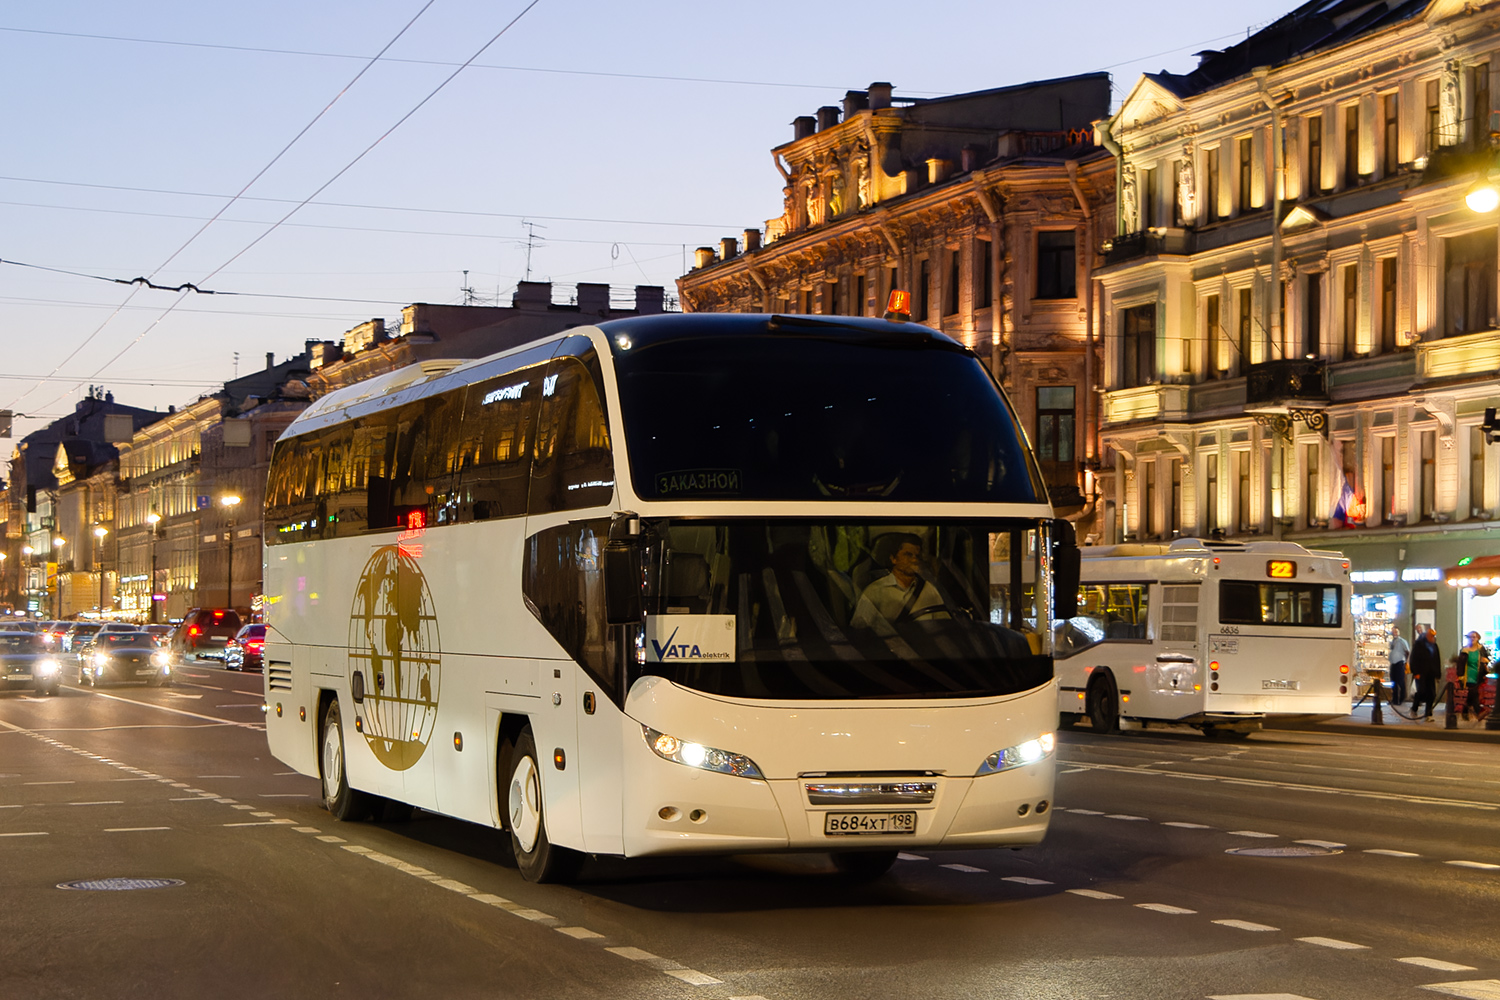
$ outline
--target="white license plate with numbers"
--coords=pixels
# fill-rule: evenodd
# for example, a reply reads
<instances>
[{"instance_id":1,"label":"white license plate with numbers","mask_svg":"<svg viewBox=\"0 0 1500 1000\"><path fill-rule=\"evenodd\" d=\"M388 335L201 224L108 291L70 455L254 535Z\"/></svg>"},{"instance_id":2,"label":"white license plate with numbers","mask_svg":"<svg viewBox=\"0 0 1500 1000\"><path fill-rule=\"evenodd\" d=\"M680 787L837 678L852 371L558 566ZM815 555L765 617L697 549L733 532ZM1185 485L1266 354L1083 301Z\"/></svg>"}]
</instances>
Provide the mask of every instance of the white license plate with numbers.
<instances>
[{"instance_id":1,"label":"white license plate with numbers","mask_svg":"<svg viewBox=\"0 0 1500 1000\"><path fill-rule=\"evenodd\" d=\"M912 810L891 812L867 812L849 813L833 812L825 815L825 836L912 834L916 833L916 813Z\"/></svg>"}]
</instances>

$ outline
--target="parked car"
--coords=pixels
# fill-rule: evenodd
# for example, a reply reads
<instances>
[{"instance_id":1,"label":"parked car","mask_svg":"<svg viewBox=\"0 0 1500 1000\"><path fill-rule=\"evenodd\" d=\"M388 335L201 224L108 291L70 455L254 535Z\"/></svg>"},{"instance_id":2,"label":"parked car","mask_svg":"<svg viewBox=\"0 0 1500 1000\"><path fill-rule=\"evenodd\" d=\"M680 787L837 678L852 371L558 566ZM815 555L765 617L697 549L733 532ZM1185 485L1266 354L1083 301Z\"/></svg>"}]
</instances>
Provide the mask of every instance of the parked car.
<instances>
[{"instance_id":1,"label":"parked car","mask_svg":"<svg viewBox=\"0 0 1500 1000\"><path fill-rule=\"evenodd\" d=\"M214 609L196 608L189 611L173 635L171 647L174 653L199 657L220 658L225 645L241 628L242 623L237 613L231 609Z\"/></svg>"},{"instance_id":2,"label":"parked car","mask_svg":"<svg viewBox=\"0 0 1500 1000\"><path fill-rule=\"evenodd\" d=\"M262 667L262 658L266 629L266 625L253 623L244 626L224 647L224 661L226 669L260 671Z\"/></svg>"},{"instance_id":3,"label":"parked car","mask_svg":"<svg viewBox=\"0 0 1500 1000\"><path fill-rule=\"evenodd\" d=\"M170 685L171 681L170 655L158 647L154 637L139 629L128 631L107 631L98 633L89 645L86 658L81 662L79 681L97 687L107 680L144 681L154 686Z\"/></svg>"},{"instance_id":4,"label":"parked car","mask_svg":"<svg viewBox=\"0 0 1500 1000\"><path fill-rule=\"evenodd\" d=\"M6 689L30 686L37 694L50 696L57 695L61 682L61 666L55 653L38 634L31 632L0 631L0 681Z\"/></svg>"}]
</instances>

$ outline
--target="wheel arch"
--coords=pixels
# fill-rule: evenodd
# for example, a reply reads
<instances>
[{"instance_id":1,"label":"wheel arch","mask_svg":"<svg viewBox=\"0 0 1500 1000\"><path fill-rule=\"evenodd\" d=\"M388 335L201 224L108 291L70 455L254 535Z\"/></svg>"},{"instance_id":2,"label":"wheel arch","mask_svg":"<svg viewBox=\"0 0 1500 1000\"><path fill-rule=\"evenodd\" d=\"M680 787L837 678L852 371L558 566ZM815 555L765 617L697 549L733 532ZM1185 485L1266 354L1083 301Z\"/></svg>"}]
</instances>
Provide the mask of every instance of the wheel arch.
<instances>
[{"instance_id":1,"label":"wheel arch","mask_svg":"<svg viewBox=\"0 0 1500 1000\"><path fill-rule=\"evenodd\" d=\"M530 716L522 713L502 712L498 719L494 757L495 764L493 772L494 782L493 809L499 829L508 830L507 812L505 805L505 789L510 776L511 755L521 732L531 724Z\"/></svg>"}]
</instances>

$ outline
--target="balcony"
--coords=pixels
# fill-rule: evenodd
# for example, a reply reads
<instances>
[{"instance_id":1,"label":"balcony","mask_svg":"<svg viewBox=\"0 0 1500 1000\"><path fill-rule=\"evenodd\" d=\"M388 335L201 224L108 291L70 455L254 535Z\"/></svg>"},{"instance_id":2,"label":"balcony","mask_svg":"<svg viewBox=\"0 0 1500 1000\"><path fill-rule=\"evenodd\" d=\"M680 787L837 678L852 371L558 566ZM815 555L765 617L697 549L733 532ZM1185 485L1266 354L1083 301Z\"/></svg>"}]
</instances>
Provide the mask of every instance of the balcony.
<instances>
[{"instance_id":1,"label":"balcony","mask_svg":"<svg viewBox=\"0 0 1500 1000\"><path fill-rule=\"evenodd\" d=\"M1246 371L1246 410L1278 408L1308 409L1326 407L1329 403L1326 360L1305 358L1272 360L1249 366Z\"/></svg>"},{"instance_id":2,"label":"balcony","mask_svg":"<svg viewBox=\"0 0 1500 1000\"><path fill-rule=\"evenodd\" d=\"M1478 333L1450 337L1439 340L1419 343L1416 349L1416 381L1423 382L1469 379L1493 379L1500 368L1500 331L1491 330Z\"/></svg>"},{"instance_id":3,"label":"balcony","mask_svg":"<svg viewBox=\"0 0 1500 1000\"><path fill-rule=\"evenodd\" d=\"M1193 235L1184 229L1160 229L1143 231L1115 237L1107 244L1104 253L1106 267L1134 259L1164 254L1173 255L1187 255L1193 252Z\"/></svg>"},{"instance_id":4,"label":"balcony","mask_svg":"<svg viewBox=\"0 0 1500 1000\"><path fill-rule=\"evenodd\" d=\"M1180 422L1186 419L1190 387L1186 385L1164 384L1113 390L1103 394L1103 422L1106 427L1152 421Z\"/></svg>"}]
</instances>

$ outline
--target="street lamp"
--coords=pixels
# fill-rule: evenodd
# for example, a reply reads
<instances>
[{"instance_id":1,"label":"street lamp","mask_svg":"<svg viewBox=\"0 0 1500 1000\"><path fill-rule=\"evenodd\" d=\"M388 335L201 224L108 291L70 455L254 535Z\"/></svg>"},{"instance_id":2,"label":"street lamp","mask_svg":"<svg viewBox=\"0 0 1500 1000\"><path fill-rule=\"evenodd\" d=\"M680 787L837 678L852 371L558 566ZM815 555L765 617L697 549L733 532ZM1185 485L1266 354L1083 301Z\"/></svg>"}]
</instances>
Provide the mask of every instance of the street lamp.
<instances>
[{"instance_id":1,"label":"street lamp","mask_svg":"<svg viewBox=\"0 0 1500 1000\"><path fill-rule=\"evenodd\" d=\"M31 575L32 571L32 556L34 549L29 545L24 545L21 550L26 560L26 573L25 598L27 602L27 606L28 618L31 612L30 603L31 596L33 592Z\"/></svg>"},{"instance_id":2,"label":"street lamp","mask_svg":"<svg viewBox=\"0 0 1500 1000\"><path fill-rule=\"evenodd\" d=\"M226 589L227 593L226 608L233 609L233 565L235 520L233 515L236 507L241 503L242 499L239 495L229 494L221 497L220 502L228 514L227 528L228 544L227 579Z\"/></svg>"},{"instance_id":3,"label":"street lamp","mask_svg":"<svg viewBox=\"0 0 1500 1000\"><path fill-rule=\"evenodd\" d=\"M110 530L101 525L96 525L93 532L96 539L96 548L95 557L99 570L99 595L98 610L101 621L104 617L104 612L106 577L103 554L103 542Z\"/></svg>"},{"instance_id":4,"label":"street lamp","mask_svg":"<svg viewBox=\"0 0 1500 1000\"><path fill-rule=\"evenodd\" d=\"M155 597L155 588L157 568L157 543L160 537L160 524L163 517L154 509L147 515L146 520L151 527L152 534L150 546L151 552L151 573L148 585L149 617L151 624L156 624L157 604Z\"/></svg>"},{"instance_id":5,"label":"street lamp","mask_svg":"<svg viewBox=\"0 0 1500 1000\"><path fill-rule=\"evenodd\" d=\"M53 561L58 568L56 575L57 587L54 609L56 619L62 619L61 604L61 558L55 555ZM67 544L67 540L61 536L55 536L50 543L54 552L61 549Z\"/></svg>"}]
</instances>

